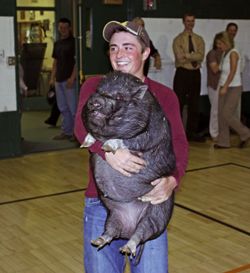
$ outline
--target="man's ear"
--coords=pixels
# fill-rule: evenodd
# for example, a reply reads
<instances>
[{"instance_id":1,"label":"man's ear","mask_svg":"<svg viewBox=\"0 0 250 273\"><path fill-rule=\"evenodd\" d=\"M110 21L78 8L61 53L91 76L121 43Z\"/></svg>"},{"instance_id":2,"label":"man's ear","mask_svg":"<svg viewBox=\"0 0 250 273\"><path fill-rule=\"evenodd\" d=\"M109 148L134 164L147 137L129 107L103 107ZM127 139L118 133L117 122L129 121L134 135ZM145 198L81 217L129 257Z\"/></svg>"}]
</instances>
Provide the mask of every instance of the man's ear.
<instances>
[{"instance_id":1,"label":"man's ear","mask_svg":"<svg viewBox=\"0 0 250 273\"><path fill-rule=\"evenodd\" d=\"M150 54L150 48L148 47L147 46L142 54L143 56L143 60L145 61L147 59Z\"/></svg>"}]
</instances>

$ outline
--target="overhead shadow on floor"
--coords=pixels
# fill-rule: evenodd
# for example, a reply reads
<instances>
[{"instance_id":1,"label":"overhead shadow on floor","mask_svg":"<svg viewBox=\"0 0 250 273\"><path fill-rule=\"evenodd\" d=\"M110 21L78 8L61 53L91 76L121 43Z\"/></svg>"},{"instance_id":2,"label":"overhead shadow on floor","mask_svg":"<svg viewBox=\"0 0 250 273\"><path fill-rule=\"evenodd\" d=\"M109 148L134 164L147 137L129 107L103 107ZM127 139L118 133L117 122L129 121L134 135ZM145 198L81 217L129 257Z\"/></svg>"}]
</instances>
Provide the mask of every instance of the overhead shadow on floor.
<instances>
[{"instance_id":1,"label":"overhead shadow on floor","mask_svg":"<svg viewBox=\"0 0 250 273\"><path fill-rule=\"evenodd\" d=\"M60 125L62 121L59 121L56 127L50 127L44 123L45 119L49 116L49 111L25 111L22 115L22 122L21 120L22 128L22 150L23 154L58 150L67 149L78 148L79 144L76 142L71 142L68 140L53 140L53 137L61 133Z\"/></svg>"}]
</instances>

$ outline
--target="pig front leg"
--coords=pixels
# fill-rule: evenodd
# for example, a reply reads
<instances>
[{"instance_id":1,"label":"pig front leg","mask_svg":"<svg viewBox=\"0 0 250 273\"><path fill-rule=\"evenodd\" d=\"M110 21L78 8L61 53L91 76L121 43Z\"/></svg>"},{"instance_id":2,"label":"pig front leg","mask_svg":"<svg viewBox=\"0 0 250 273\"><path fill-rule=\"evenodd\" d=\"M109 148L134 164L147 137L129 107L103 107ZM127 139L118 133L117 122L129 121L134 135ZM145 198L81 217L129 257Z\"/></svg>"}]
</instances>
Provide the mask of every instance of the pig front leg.
<instances>
[{"instance_id":1,"label":"pig front leg","mask_svg":"<svg viewBox=\"0 0 250 273\"><path fill-rule=\"evenodd\" d=\"M123 140L119 139L112 139L105 141L105 142L102 147L102 149L106 152L110 152L115 153L117 149L123 148L124 150L126 147L123 142Z\"/></svg>"},{"instance_id":2,"label":"pig front leg","mask_svg":"<svg viewBox=\"0 0 250 273\"><path fill-rule=\"evenodd\" d=\"M88 133L80 147L81 148L87 148L91 146L91 145L95 143L96 139L89 133Z\"/></svg>"}]
</instances>

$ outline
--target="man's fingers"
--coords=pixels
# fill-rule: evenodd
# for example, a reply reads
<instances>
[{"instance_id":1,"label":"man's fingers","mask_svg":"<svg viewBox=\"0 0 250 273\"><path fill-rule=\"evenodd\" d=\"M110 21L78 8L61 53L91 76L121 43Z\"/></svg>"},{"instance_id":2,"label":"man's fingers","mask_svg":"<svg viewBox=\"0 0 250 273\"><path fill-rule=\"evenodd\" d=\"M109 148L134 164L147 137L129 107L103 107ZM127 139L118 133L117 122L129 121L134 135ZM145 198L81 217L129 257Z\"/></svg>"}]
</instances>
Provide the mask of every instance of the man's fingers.
<instances>
[{"instance_id":1,"label":"man's fingers","mask_svg":"<svg viewBox=\"0 0 250 273\"><path fill-rule=\"evenodd\" d=\"M120 168L127 172L132 173L138 173L142 168L142 166L137 164L132 163L128 163L130 164L125 165L122 167Z\"/></svg>"},{"instance_id":2,"label":"man's fingers","mask_svg":"<svg viewBox=\"0 0 250 273\"><path fill-rule=\"evenodd\" d=\"M132 174L129 172L121 168L120 168L117 170L125 176L130 177Z\"/></svg>"},{"instance_id":3,"label":"man's fingers","mask_svg":"<svg viewBox=\"0 0 250 273\"><path fill-rule=\"evenodd\" d=\"M143 202L150 202L151 201L151 197L145 196L141 196L143 197L138 197L138 201L139 200Z\"/></svg>"},{"instance_id":4,"label":"man's fingers","mask_svg":"<svg viewBox=\"0 0 250 273\"><path fill-rule=\"evenodd\" d=\"M138 157L134 157L136 158L132 158L131 162L135 165L140 166L140 168L142 168L146 166L146 161Z\"/></svg>"},{"instance_id":5,"label":"man's fingers","mask_svg":"<svg viewBox=\"0 0 250 273\"><path fill-rule=\"evenodd\" d=\"M141 196L143 197L138 197L138 201L139 200L143 202L149 202L153 205L159 204L167 200L170 197L164 197L166 196L159 198L160 197L156 198L152 196Z\"/></svg>"}]
</instances>

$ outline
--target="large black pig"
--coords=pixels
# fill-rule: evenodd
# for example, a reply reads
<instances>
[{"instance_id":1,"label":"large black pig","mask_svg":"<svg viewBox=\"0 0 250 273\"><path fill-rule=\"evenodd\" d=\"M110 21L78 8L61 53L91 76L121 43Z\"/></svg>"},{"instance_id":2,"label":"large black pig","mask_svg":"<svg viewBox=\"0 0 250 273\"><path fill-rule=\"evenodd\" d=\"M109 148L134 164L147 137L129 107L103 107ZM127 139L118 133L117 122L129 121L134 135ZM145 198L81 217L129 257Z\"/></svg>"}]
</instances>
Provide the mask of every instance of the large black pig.
<instances>
[{"instance_id":1,"label":"large black pig","mask_svg":"<svg viewBox=\"0 0 250 273\"><path fill-rule=\"evenodd\" d=\"M123 253L135 255L137 246L160 235L166 228L172 214L174 199L173 195L166 201L157 205L153 205L149 202L143 202L139 200L141 196L147 193L154 187L150 183L159 177L172 175L175 165L175 159L171 139L171 133L168 121L155 98L149 91L147 86L139 79L133 75L116 71L109 74L101 80L96 92L89 99L83 110L82 115L83 122L89 133L82 146L88 148L96 139L104 143L103 149L112 152L119 148L126 148L135 153L140 152L147 164L141 171L128 177L115 170L97 154L91 154L91 164L101 199L108 210L108 214L104 233L98 238L91 243L99 248L117 238L125 238L130 240L119 250Z\"/></svg>"}]
</instances>

